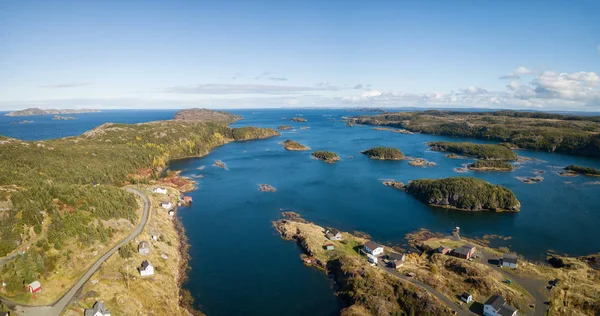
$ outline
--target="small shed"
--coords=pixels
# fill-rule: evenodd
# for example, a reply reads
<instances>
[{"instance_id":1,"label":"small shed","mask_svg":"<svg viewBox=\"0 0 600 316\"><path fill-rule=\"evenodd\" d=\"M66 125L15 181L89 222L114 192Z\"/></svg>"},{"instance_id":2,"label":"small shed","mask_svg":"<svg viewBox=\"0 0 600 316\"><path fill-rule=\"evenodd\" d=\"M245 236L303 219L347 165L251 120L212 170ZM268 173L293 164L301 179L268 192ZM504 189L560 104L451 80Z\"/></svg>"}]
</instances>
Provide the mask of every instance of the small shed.
<instances>
[{"instance_id":1,"label":"small shed","mask_svg":"<svg viewBox=\"0 0 600 316\"><path fill-rule=\"evenodd\" d=\"M450 253L452 249L448 247L444 246L440 246L438 249L438 251L439 253L444 255Z\"/></svg>"},{"instance_id":2,"label":"small shed","mask_svg":"<svg viewBox=\"0 0 600 316\"><path fill-rule=\"evenodd\" d=\"M144 255L148 255L150 252L150 246L148 242L144 241L141 241L138 246L138 250L139 254Z\"/></svg>"},{"instance_id":3,"label":"small shed","mask_svg":"<svg viewBox=\"0 0 600 316\"><path fill-rule=\"evenodd\" d=\"M398 269L402 267L405 261L406 255L404 254L394 253L390 253L388 254L389 264L390 266L396 269Z\"/></svg>"},{"instance_id":4,"label":"small shed","mask_svg":"<svg viewBox=\"0 0 600 316\"><path fill-rule=\"evenodd\" d=\"M172 208L172 203L169 201L162 201L160 205L163 209L168 209Z\"/></svg>"},{"instance_id":5,"label":"small shed","mask_svg":"<svg viewBox=\"0 0 600 316\"><path fill-rule=\"evenodd\" d=\"M468 304L472 302L473 298L472 295L466 292L463 292L460 297L461 301L462 301Z\"/></svg>"},{"instance_id":6,"label":"small shed","mask_svg":"<svg viewBox=\"0 0 600 316\"><path fill-rule=\"evenodd\" d=\"M27 290L32 293L35 293L41 291L41 284L39 281L35 281L27 285Z\"/></svg>"},{"instance_id":7,"label":"small shed","mask_svg":"<svg viewBox=\"0 0 600 316\"><path fill-rule=\"evenodd\" d=\"M334 250L334 248L335 248L333 243L328 243L330 244L326 244L325 248L327 249L325 250Z\"/></svg>"},{"instance_id":8,"label":"small shed","mask_svg":"<svg viewBox=\"0 0 600 316\"><path fill-rule=\"evenodd\" d=\"M517 264L518 258L516 254L504 254L503 258L502 259L502 266L505 267L513 268L517 268Z\"/></svg>"}]
</instances>

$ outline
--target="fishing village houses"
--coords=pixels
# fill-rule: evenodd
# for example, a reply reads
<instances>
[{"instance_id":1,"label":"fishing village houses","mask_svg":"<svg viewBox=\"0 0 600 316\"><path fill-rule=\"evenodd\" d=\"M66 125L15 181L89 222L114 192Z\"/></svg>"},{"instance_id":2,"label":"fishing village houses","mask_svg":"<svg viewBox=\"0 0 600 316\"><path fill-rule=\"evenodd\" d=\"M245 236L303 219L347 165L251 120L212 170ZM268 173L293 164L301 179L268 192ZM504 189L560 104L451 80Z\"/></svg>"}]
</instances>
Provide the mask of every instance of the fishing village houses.
<instances>
[{"instance_id":1,"label":"fishing village houses","mask_svg":"<svg viewBox=\"0 0 600 316\"><path fill-rule=\"evenodd\" d=\"M141 265L138 269L139 270L140 276L144 277L145 276L150 276L154 275L154 268L152 264L147 260L144 260Z\"/></svg>"}]
</instances>

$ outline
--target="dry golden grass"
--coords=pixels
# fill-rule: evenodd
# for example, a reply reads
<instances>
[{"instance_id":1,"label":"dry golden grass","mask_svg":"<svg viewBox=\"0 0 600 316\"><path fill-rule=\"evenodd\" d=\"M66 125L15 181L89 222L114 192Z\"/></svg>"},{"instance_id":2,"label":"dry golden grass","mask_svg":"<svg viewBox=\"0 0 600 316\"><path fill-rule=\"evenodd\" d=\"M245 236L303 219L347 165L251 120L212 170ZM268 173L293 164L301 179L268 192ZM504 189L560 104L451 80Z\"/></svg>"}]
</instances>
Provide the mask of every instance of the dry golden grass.
<instances>
[{"instance_id":1,"label":"dry golden grass","mask_svg":"<svg viewBox=\"0 0 600 316\"><path fill-rule=\"evenodd\" d=\"M81 315L84 309L92 306L95 301L103 301L113 315L190 315L179 303L179 292L180 266L182 257L179 252L180 238L174 224L173 220L166 211L159 206L160 202L168 198L166 195L158 195L151 192L152 187L148 186L142 189L148 196L151 202L150 216L147 224L142 232L131 244L136 252L130 259L124 259L117 253L110 257L83 287L80 297L77 301L80 308L72 308L63 314L68 315ZM141 277L137 269L143 260L149 260L155 268L155 276ZM150 245L150 254L144 257L137 252L137 246L140 241L147 241ZM181 195L176 189L168 187L171 202L176 205L177 197ZM152 240L151 235L154 231L160 236L158 241ZM160 256L166 255L166 259Z\"/></svg>"}]
</instances>

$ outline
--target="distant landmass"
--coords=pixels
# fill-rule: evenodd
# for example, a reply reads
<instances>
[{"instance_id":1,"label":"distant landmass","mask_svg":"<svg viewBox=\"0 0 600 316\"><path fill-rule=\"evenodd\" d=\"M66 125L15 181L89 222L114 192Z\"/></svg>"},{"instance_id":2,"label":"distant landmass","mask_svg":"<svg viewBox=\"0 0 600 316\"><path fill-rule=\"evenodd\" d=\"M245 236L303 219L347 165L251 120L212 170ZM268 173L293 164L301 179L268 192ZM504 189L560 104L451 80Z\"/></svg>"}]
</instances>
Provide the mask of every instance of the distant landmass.
<instances>
[{"instance_id":1,"label":"distant landmass","mask_svg":"<svg viewBox=\"0 0 600 316\"><path fill-rule=\"evenodd\" d=\"M173 119L176 120L186 121L205 122L209 122L230 124L242 119L242 117L237 115L226 112L221 111L217 111L206 109L195 108L193 109L187 109L179 111L176 113Z\"/></svg>"},{"instance_id":2,"label":"distant landmass","mask_svg":"<svg viewBox=\"0 0 600 316\"><path fill-rule=\"evenodd\" d=\"M96 109L48 109L32 108L28 108L23 110L14 111L4 115L7 116L35 116L48 115L71 114L89 113L94 112L101 112Z\"/></svg>"}]
</instances>

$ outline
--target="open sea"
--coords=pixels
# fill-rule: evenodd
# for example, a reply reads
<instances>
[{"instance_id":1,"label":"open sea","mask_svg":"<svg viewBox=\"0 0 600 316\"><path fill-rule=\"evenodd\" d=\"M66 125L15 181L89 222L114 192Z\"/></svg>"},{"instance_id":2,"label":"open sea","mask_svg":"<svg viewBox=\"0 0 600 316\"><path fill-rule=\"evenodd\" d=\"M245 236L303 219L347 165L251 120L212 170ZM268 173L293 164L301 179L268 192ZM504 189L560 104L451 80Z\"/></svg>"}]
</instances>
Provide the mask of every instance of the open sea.
<instances>
[{"instance_id":1,"label":"open sea","mask_svg":"<svg viewBox=\"0 0 600 316\"><path fill-rule=\"evenodd\" d=\"M193 205L178 210L190 242L191 269L186 287L191 291L199 308L209 315L336 315L343 306L333 293L332 283L323 272L305 267L298 257L300 252L293 242L282 240L272 226L272 221L278 219L282 210L292 210L321 226L332 226L344 231L360 230L367 233L380 243L403 244L405 234L423 228L447 233L458 225L463 235L469 237L496 235L512 237L508 240L495 240L493 246L506 246L530 259L541 260L548 250L574 255L600 252L600 243L597 238L600 221L600 177L561 177L555 173L567 165L574 164L600 168L600 159L529 151L518 151L519 155L536 159L522 164L514 172L478 172L456 173L454 169L474 160L445 158L443 153L430 151L425 143L438 140L484 142L480 140L452 138L419 134L409 135L375 130L370 126L347 127L341 120L343 116L366 114L334 110L279 109L269 110L231 110L245 118L232 126L276 127L280 125L294 125L294 130L280 132L282 136L263 140L231 143L216 149L206 157L172 162L168 168L182 171L183 176L200 176L197 189L187 194L193 197ZM452 176L471 176L508 187L523 204L520 213L471 213L434 208L422 204L408 194L382 185L382 179L393 179L404 182L420 178L440 178ZM173 118L176 110L124 110L72 115L79 120L53 121L52 116L6 117L0 111L0 134L21 139L36 140L77 135L106 122L135 123ZM407 156L421 157L434 162L436 166L423 168L410 166L406 161L373 161L359 151L377 146L397 147ZM312 159L310 152L287 152L279 143L291 138L316 150L329 150L338 153L342 160L332 165ZM533 184L522 183L517 177L533 176L543 172L544 182ZM260 183L273 184L277 192L258 192ZM305 123L290 122L289 118L301 115L309 121ZM228 170L211 166L215 160L223 160ZM33 120L31 124L10 124L23 120Z\"/></svg>"}]
</instances>

